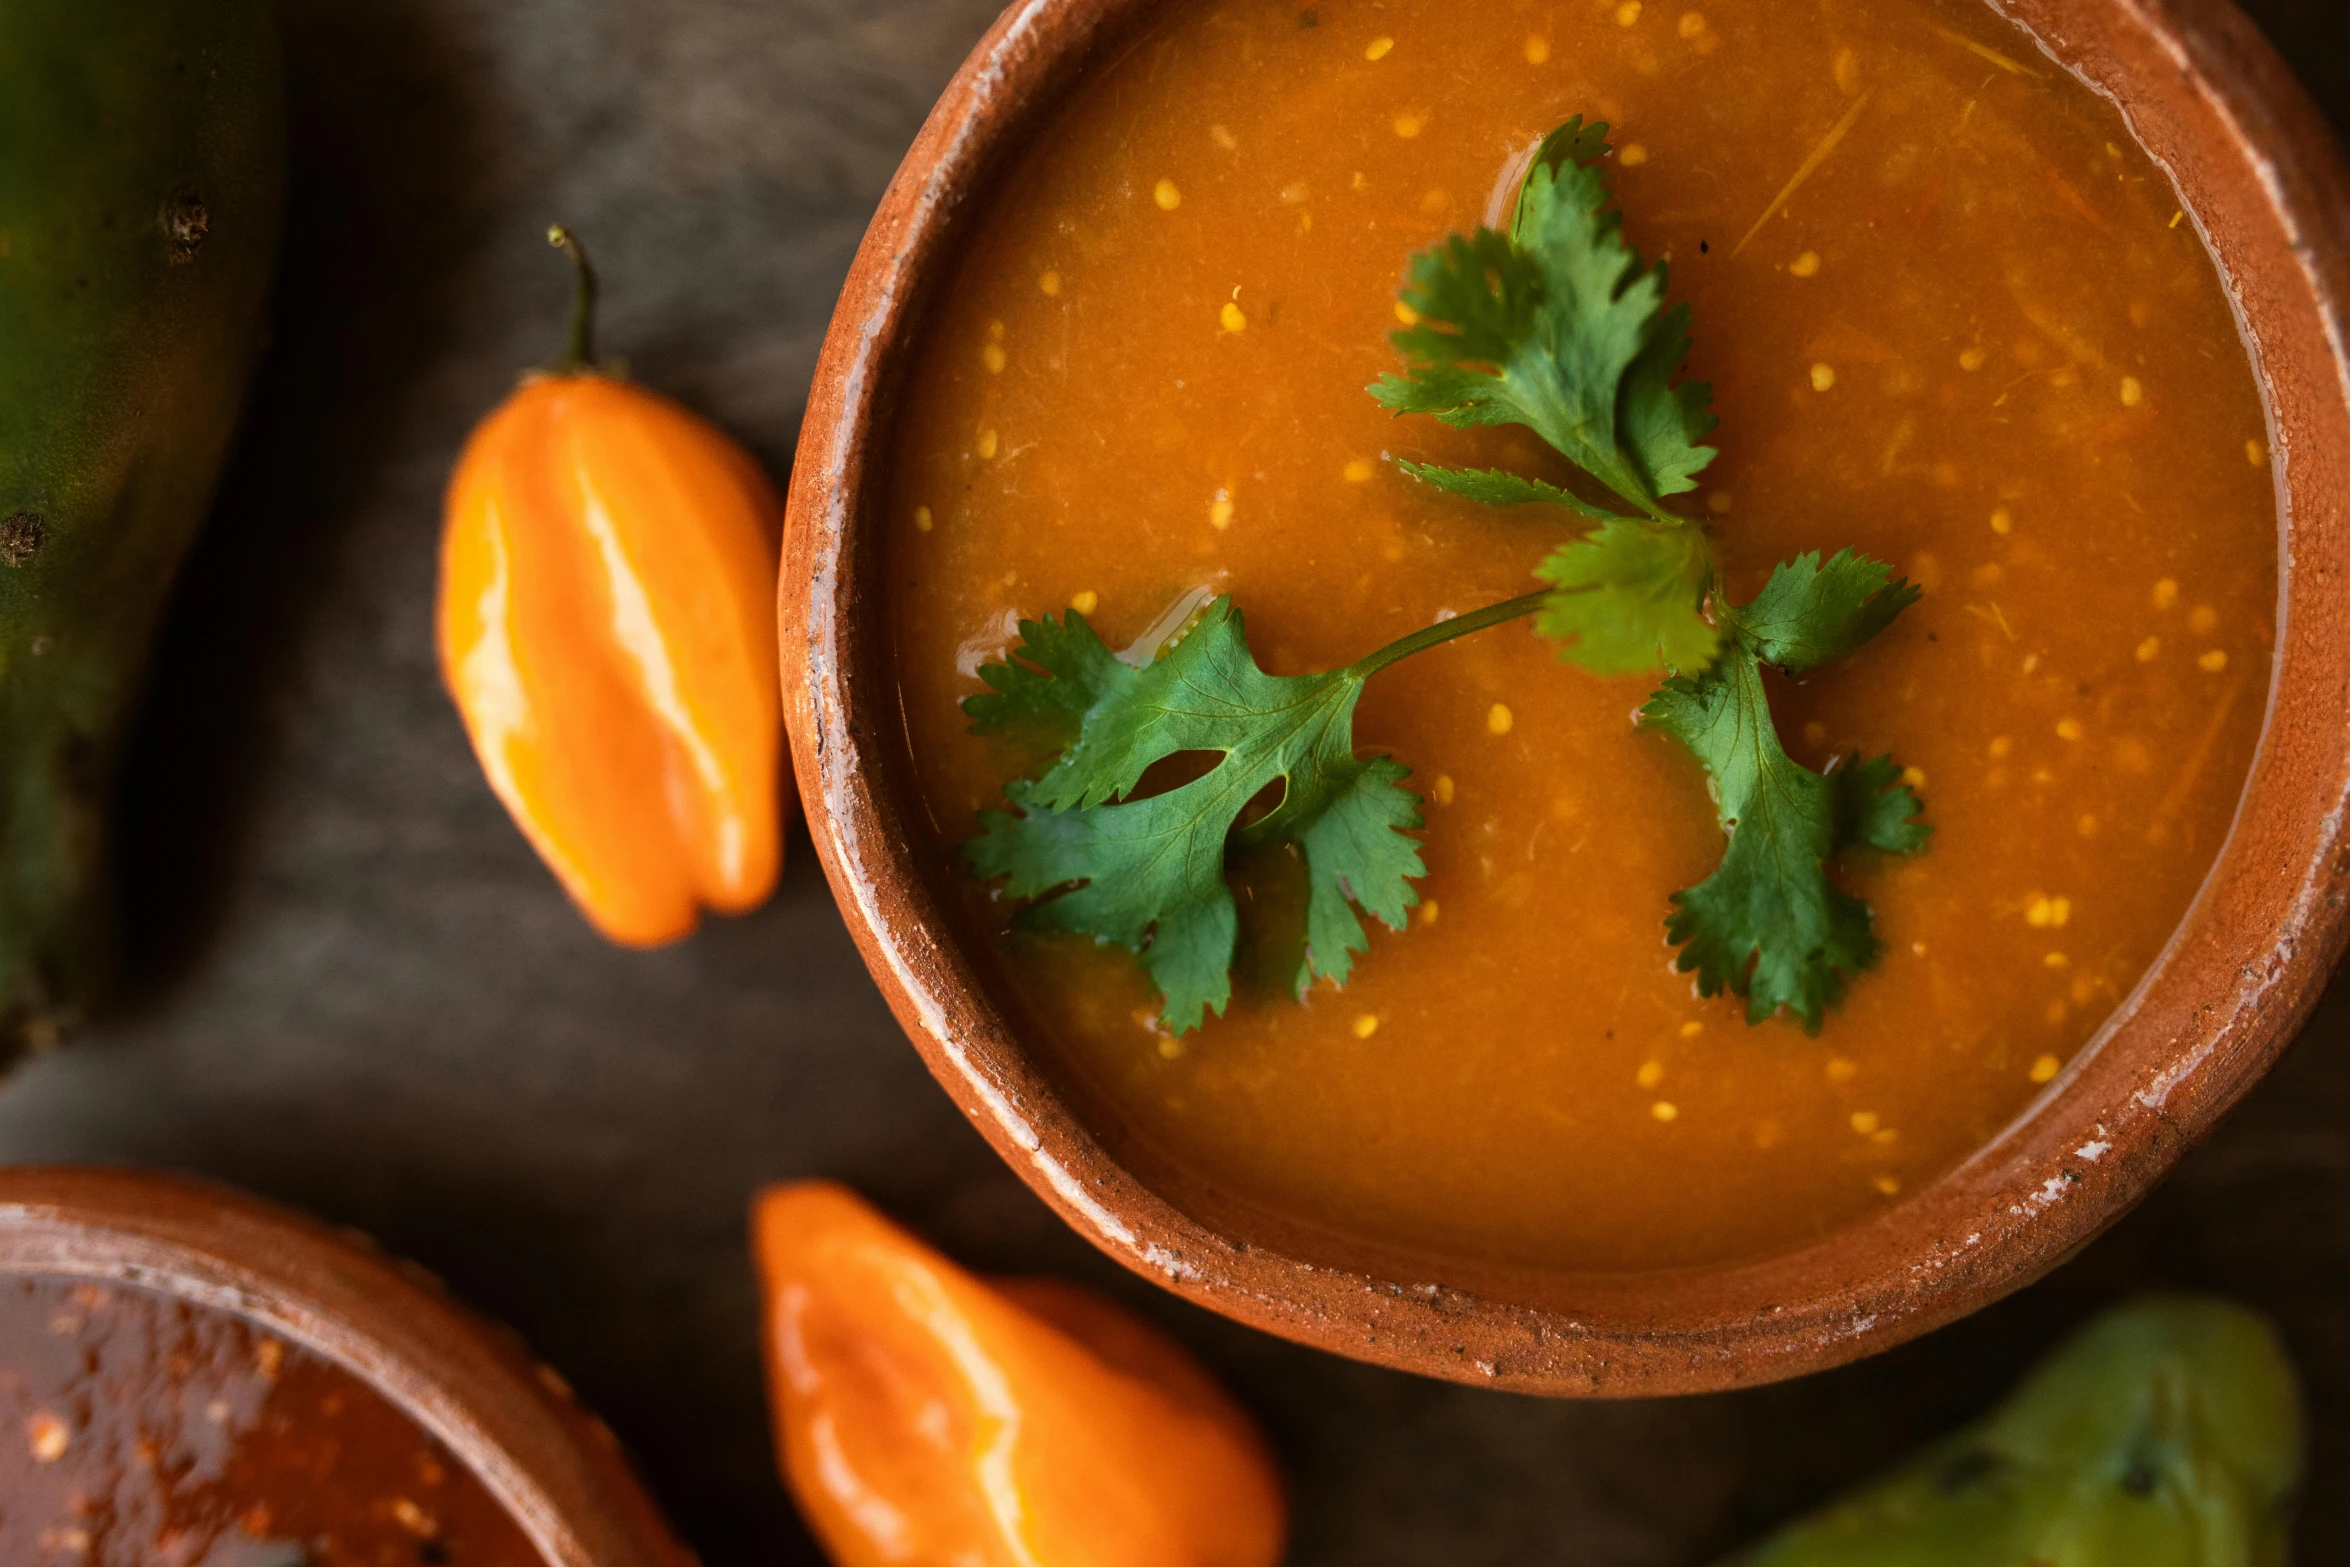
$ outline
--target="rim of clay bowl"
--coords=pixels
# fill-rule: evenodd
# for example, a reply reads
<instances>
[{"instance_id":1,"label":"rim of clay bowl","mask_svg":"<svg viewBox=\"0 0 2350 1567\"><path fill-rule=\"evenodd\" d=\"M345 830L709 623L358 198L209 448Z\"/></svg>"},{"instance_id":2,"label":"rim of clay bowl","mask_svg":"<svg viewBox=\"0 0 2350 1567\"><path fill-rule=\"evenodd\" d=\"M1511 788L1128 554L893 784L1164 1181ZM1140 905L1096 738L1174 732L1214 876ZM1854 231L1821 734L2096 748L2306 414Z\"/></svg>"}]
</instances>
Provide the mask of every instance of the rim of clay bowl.
<instances>
[{"instance_id":1,"label":"rim of clay bowl","mask_svg":"<svg viewBox=\"0 0 2350 1567\"><path fill-rule=\"evenodd\" d=\"M1761 1261L1650 1274L1508 1274L1464 1268L1435 1283L1327 1247L1234 1240L1142 1181L1078 1117L961 951L913 853L890 756L904 741L870 578L870 485L887 452L895 390L934 285L954 264L953 236L982 209L992 172L1153 0L1023 0L1004 13L944 92L882 202L847 281L816 375L793 474L779 599L787 728L816 847L868 967L931 1070L1007 1162L1077 1230L1125 1265L1215 1312L1335 1353L1461 1381L1560 1395L1641 1396L1746 1386L1837 1365L1926 1332L2041 1277L2131 1207L2271 1068L2313 1006L2343 945L2349 895L2350 599L2350 376L2341 309L2350 298L2350 185L2329 132L2275 52L2228 0L1985 0L2035 35L2050 58L2120 105L2138 141L2172 176L2226 281L2264 388L2280 514L2279 636L2267 724L2233 830L2196 902L2155 968L2096 1038L1989 1148L1880 1215Z\"/></svg>"},{"instance_id":2,"label":"rim of clay bowl","mask_svg":"<svg viewBox=\"0 0 2350 1567\"><path fill-rule=\"evenodd\" d=\"M357 1231L340 1231L241 1193L185 1177L98 1168L34 1167L0 1170L0 1278L48 1276L136 1286L238 1316L324 1357L377 1390L438 1441L501 1503L551 1567L694 1567L625 1462L611 1430L577 1405L559 1374L533 1360L518 1338L459 1307L424 1269L389 1258Z\"/></svg>"}]
</instances>

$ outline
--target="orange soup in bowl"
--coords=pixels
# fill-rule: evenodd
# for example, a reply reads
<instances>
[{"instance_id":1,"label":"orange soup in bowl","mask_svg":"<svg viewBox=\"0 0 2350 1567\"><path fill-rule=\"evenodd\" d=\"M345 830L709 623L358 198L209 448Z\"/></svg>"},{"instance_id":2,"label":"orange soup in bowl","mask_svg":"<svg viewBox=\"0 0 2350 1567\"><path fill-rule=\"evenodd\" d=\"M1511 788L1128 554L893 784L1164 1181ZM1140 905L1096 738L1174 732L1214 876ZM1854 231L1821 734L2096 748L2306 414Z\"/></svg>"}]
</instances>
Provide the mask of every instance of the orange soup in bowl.
<instances>
[{"instance_id":1,"label":"orange soup in bowl","mask_svg":"<svg viewBox=\"0 0 2350 1567\"><path fill-rule=\"evenodd\" d=\"M2277 513L2256 375L2203 238L2114 109L1984 8L1956 0L1582 0L1555 6L1181 1L1090 74L996 188L928 322L897 417L883 552L891 648L934 879L1029 1033L1121 1157L1225 1217L1411 1255L1505 1266L1631 1271L1779 1252L1900 1200L1985 1147L2088 1044L2165 948L2227 835L2266 711L2277 592ZM1301 888L1312 844L1268 838L1300 774L1250 802L1220 873L1231 921L1229 998L1178 1006L1161 979L1172 917L1120 938L1044 911L1094 885L1077 850L1064 886L1021 892L969 845L1048 808L1026 790L1054 755L974 728L962 705L1077 625L1143 670L1240 612L1250 657L1271 677L1308 677L1529 591L1607 497L1524 422L1396 415L1365 387L1428 356L1424 255L1452 235L1512 228L1533 184L1584 166L1544 140L1577 115L1609 127L1584 149L1638 251L1671 262L1665 297L1691 310L1693 344L1617 403L1619 422L1709 384L1713 451L1680 488L1634 474L1643 536L1701 538L1704 637L1728 649L1785 564L1854 549L1918 592L1837 657L1753 662L1786 764L1744 795L1644 708L1670 672L1702 686L1686 637L1648 674L1595 673L1551 613L1451 640L1369 677L1333 754L1413 803L1351 832L1409 838L1409 895L1383 900L1340 878L1368 940L1342 957ZM1827 894L1849 939L1806 949L1817 1006L1757 1004L1769 955L1701 968L1688 911L1792 768L1899 802L1903 853L1835 824ZM1233 765L1187 743L1086 807L1126 811ZM1522 476L1557 503L1489 505L1411 465ZM1508 254L1471 249L1459 275L1509 304Z\"/></svg>"}]
</instances>

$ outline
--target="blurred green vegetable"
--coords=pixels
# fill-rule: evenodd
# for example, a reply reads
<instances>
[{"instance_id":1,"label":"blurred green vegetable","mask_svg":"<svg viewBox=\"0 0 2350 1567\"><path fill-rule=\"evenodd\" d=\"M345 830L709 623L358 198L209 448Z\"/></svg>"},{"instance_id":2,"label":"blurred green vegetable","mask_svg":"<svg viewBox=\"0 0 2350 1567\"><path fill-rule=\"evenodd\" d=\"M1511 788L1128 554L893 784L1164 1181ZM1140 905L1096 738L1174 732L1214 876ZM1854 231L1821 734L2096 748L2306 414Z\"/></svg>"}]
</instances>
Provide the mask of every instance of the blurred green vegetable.
<instances>
[{"instance_id":1,"label":"blurred green vegetable","mask_svg":"<svg viewBox=\"0 0 2350 1567\"><path fill-rule=\"evenodd\" d=\"M0 1066L71 1031L104 997L112 968L106 821L117 763L173 577L207 510L263 337L263 308L278 240L285 151L276 7L267 0L0 0Z\"/></svg>"},{"instance_id":2,"label":"blurred green vegetable","mask_svg":"<svg viewBox=\"0 0 2350 1567\"><path fill-rule=\"evenodd\" d=\"M1891 1473L1735 1559L1735 1567L2280 1567L2289 1560L2289 1522L2302 1471L2303 1436L2298 1386L2281 1344L2264 1318L2213 1299L2152 1298L2108 1312L2065 1343L1995 1410Z\"/></svg>"}]
</instances>

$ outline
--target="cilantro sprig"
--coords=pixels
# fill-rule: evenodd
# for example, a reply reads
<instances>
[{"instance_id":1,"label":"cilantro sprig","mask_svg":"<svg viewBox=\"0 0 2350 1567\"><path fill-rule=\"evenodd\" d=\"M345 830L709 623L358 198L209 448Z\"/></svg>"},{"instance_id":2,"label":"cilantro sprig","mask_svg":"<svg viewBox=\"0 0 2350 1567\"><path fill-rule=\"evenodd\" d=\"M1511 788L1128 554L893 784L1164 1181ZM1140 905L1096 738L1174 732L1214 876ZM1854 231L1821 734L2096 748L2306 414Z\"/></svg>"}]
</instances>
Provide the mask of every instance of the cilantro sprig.
<instances>
[{"instance_id":1,"label":"cilantro sprig","mask_svg":"<svg viewBox=\"0 0 2350 1567\"><path fill-rule=\"evenodd\" d=\"M1409 369L1374 382L1371 395L1397 414L1428 414L1458 428L1517 424L1533 431L1604 491L1605 501L1506 472L1398 464L1419 480L1484 503L1556 505L1599 525L1556 550L1538 574L1556 585L1538 623L1543 635L1564 642L1566 658L1602 675L1707 665L1719 645L1720 628L1703 613L1714 578L1712 553L1692 524L1664 508L1664 498L1690 491L1716 452L1703 441L1716 427L1707 384L1674 381L1691 345L1688 305L1666 305L1669 267L1648 265L1626 240L1599 161L1606 151L1606 128L1575 118L1544 140L1523 183L1508 230L1456 235L1414 258L1401 299L1417 320L1391 337Z\"/></svg>"},{"instance_id":2,"label":"cilantro sprig","mask_svg":"<svg viewBox=\"0 0 2350 1567\"><path fill-rule=\"evenodd\" d=\"M1430 414L1457 428L1512 423L1532 430L1578 470L1598 496L1515 474L1398 462L1410 477L1490 505L1548 505L1574 517L1577 530L1536 571L1552 587L1536 624L1568 660L1596 674L1667 673L1639 720L1680 740L1709 772L1727 840L1721 866L1702 884L1675 894L1666 932L1702 993L1743 995L1751 1022L1786 1011L1815 1031L1851 976L1875 965L1880 952L1868 906L1836 886L1826 867L1849 848L1915 853L1928 837L1919 802L1889 758L1843 758L1821 774L1788 757L1773 723L1762 668L1800 674L1858 649L1919 597L1886 566L1847 548L1822 565L1816 553L1780 565L1748 604L1729 603L1704 528L1662 504L1691 489L1714 457L1710 386L1677 378L1691 343L1689 307L1666 304L1668 266L1647 264L1625 237L1604 171L1607 127L1574 119L1541 144L1506 229L1454 237L1414 258L1402 296L1414 323L1391 337L1408 369L1372 384L1371 395L1396 413Z\"/></svg>"},{"instance_id":3,"label":"cilantro sprig","mask_svg":"<svg viewBox=\"0 0 2350 1567\"><path fill-rule=\"evenodd\" d=\"M1865 641L1919 595L1881 564L1846 549L1822 568L1815 553L1778 567L1762 593L1746 606L1723 609L1729 643L1714 666L1699 676L1669 678L1642 708L1641 723L1672 735L1696 755L1711 779L1727 843L1719 869L1699 886L1673 894L1667 937L1682 949L1678 967L1696 973L1701 992L1745 995L1749 1022L1761 1022L1783 1007L1815 1031L1849 976L1875 966L1880 952L1869 907L1833 883L1825 866L1852 847L1907 854L1922 849L1931 830L1915 820L1923 807L1889 758L1847 758L1821 774L1789 758L1773 724L1761 671L1766 663L1796 675Z\"/></svg>"},{"instance_id":4,"label":"cilantro sprig","mask_svg":"<svg viewBox=\"0 0 2350 1567\"><path fill-rule=\"evenodd\" d=\"M1440 622L1327 674L1279 678L1262 672L1249 648L1241 613L1221 597L1150 661L1132 666L1113 655L1079 612L1022 623L1020 646L979 672L991 690L963 703L977 733L1006 735L1051 750L1056 758L1036 780L1011 782L1004 793L1018 814L986 811L963 853L978 874L1029 902L1016 919L1026 929L1084 934L1136 953L1162 995L1164 1024L1178 1036L1225 1009L1238 937L1237 909L1226 879L1230 856L1273 842L1294 845L1307 871L1306 941L1293 984L1300 995L1317 975L1343 984L1368 943L1357 909L1398 931L1418 897L1410 882L1426 874L1412 830L1422 827L1419 796L1401 785L1409 770L1390 758L1356 756L1353 715L1366 681L1406 656L1533 611L1536 594ZM1151 767L1189 753L1211 753L1214 765L1179 787L1135 797ZM1250 805L1278 784L1278 802L1250 820Z\"/></svg>"},{"instance_id":5,"label":"cilantro sprig","mask_svg":"<svg viewBox=\"0 0 2350 1567\"><path fill-rule=\"evenodd\" d=\"M1418 481L1490 505L1546 507L1575 529L1536 569L1547 589L1431 626L1330 674L1275 678L1256 665L1239 611L1220 597L1154 656L1130 664L1110 651L1079 612L1022 623L1020 645L979 672L990 690L964 702L975 731L1021 738L1053 758L1037 776L1005 786L1012 812L986 811L963 853L978 875L1025 902L1018 925L1090 936L1135 954L1162 995L1164 1025L1181 1035L1228 1005L1240 925L1228 881L1234 856L1279 843L1301 858L1308 883L1297 993L1319 977L1343 984L1368 946L1362 914L1400 931L1421 876L1419 799L1392 758L1357 756L1352 720L1365 681L1401 658L1530 612L1567 661L1602 676L1663 672L1638 721L1679 740L1709 773L1726 842L1719 868L1701 884L1674 894L1665 931L1703 994L1737 993L1754 1023L1784 1011L1815 1032L1849 980L1880 957L1870 909L1835 883L1829 866L1851 849L1915 853L1928 837L1919 802L1890 758L1842 757L1817 773L1789 757L1773 722L1763 669L1799 675L1859 649L1919 596L1887 566L1850 550L1781 563L1754 599L1731 604L1704 527L1666 507L1713 462L1711 388L1680 377L1692 341L1688 306L1667 304L1668 267L1648 264L1626 240L1604 173L1607 127L1574 119L1539 147L1506 229L1456 235L1413 259L1402 296L1411 324L1392 338L1407 366L1369 389L1385 407L1463 428L1515 424L1532 430L1577 470L1571 486L1513 473L1398 461ZM1148 775L1188 754L1206 760L1187 780L1154 788Z\"/></svg>"}]
</instances>

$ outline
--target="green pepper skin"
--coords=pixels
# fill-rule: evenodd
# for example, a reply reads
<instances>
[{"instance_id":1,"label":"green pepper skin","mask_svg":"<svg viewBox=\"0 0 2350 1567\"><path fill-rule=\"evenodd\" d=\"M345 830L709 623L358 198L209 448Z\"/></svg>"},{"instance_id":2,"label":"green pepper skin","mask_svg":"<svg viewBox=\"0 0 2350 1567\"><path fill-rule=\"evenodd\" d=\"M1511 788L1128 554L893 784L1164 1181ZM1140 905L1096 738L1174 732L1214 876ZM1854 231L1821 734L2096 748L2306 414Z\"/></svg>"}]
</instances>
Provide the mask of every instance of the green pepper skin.
<instances>
[{"instance_id":1,"label":"green pepper skin","mask_svg":"<svg viewBox=\"0 0 2350 1567\"><path fill-rule=\"evenodd\" d=\"M270 0L0 0L0 1067L81 1023L104 995L113 968L105 823L123 739L171 583L207 509L260 348L285 191L285 125L280 46Z\"/></svg>"},{"instance_id":2,"label":"green pepper skin","mask_svg":"<svg viewBox=\"0 0 2350 1567\"><path fill-rule=\"evenodd\" d=\"M2059 1348L1990 1414L1875 1482L1735 1559L1736 1567L2284 1567L2290 1556L2290 1518L2302 1475L2303 1427L2297 1381L2276 1334L2261 1317L2223 1301L2155 1297L2123 1306L2094 1321Z\"/></svg>"}]
</instances>

